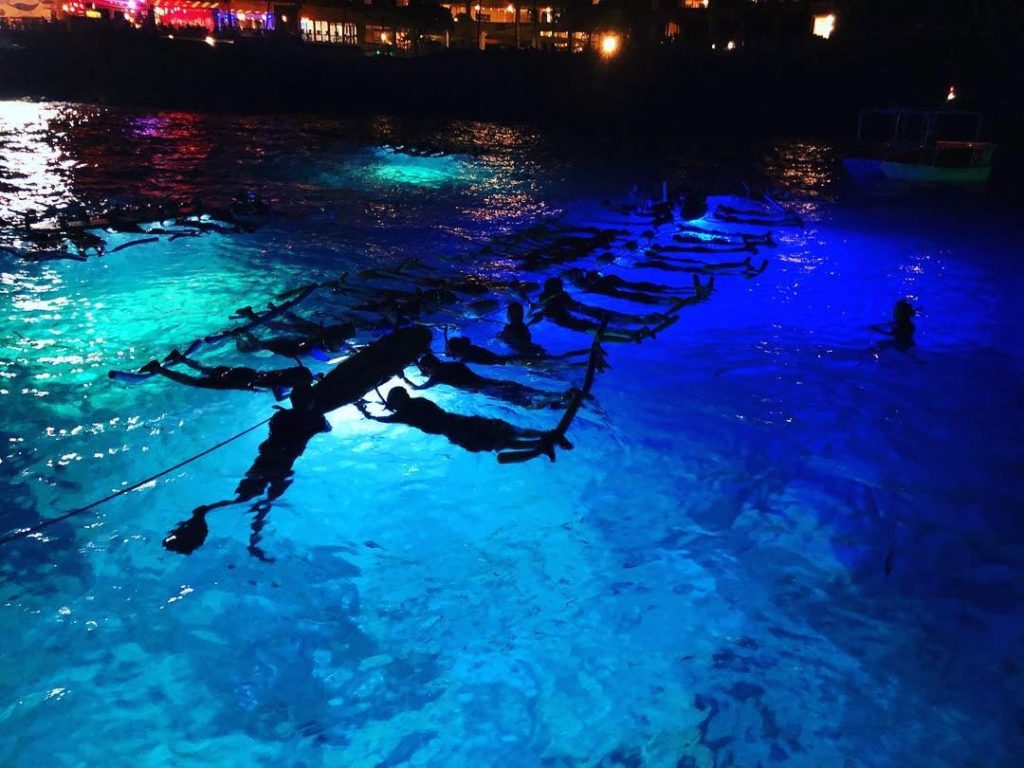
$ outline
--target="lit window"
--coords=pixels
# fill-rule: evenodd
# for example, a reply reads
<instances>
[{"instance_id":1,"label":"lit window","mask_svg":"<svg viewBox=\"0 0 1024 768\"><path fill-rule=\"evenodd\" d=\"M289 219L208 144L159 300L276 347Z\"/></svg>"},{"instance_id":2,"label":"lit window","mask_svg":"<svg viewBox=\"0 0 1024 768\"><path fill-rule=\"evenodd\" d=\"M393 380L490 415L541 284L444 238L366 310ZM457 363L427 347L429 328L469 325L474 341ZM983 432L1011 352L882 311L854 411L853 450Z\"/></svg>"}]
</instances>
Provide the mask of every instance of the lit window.
<instances>
[{"instance_id":1,"label":"lit window","mask_svg":"<svg viewBox=\"0 0 1024 768\"><path fill-rule=\"evenodd\" d=\"M829 39L835 28L836 18L835 14L831 14L824 15L815 15L813 18L813 27L812 31L813 35L820 37L824 39Z\"/></svg>"}]
</instances>

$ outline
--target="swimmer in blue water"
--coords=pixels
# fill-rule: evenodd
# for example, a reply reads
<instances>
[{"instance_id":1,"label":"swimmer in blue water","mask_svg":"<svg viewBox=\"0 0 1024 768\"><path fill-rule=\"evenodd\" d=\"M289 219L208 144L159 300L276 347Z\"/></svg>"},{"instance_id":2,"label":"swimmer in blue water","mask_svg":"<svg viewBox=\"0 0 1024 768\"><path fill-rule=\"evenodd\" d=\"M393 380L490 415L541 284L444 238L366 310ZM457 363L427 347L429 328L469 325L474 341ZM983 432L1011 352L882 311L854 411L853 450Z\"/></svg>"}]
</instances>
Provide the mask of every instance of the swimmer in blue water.
<instances>
[{"instance_id":1,"label":"swimmer in blue water","mask_svg":"<svg viewBox=\"0 0 1024 768\"><path fill-rule=\"evenodd\" d=\"M605 330L604 339L611 341L640 341L671 325L679 317L672 312L681 305L682 300L677 301L674 307L667 312L648 315L635 315L591 306L578 301L568 294L561 279L554 276L546 281L531 319L530 325L546 319L567 329L593 333L604 322L612 321L622 324L634 324L642 326L634 329L619 327ZM653 328L647 327L647 323L653 324Z\"/></svg>"},{"instance_id":2,"label":"swimmer in blue water","mask_svg":"<svg viewBox=\"0 0 1024 768\"><path fill-rule=\"evenodd\" d=\"M384 416L372 415L362 401L356 404L365 417L379 422L406 424L428 434L443 435L452 443L470 452L501 451L507 450L522 451L538 451L555 461L555 446L570 449L574 446L560 432L525 429L499 419L463 415L447 412L426 398L412 397L404 387L396 386L387 394L386 405L391 414Z\"/></svg>"},{"instance_id":3,"label":"swimmer in blue water","mask_svg":"<svg viewBox=\"0 0 1024 768\"><path fill-rule=\"evenodd\" d=\"M892 347L903 353L909 353L916 345L914 335L916 328L913 320L916 315L916 311L910 301L905 298L897 301L893 310L893 319L891 323L872 325L871 329L890 337L877 343L874 349L876 353L888 347Z\"/></svg>"},{"instance_id":4,"label":"swimmer in blue water","mask_svg":"<svg viewBox=\"0 0 1024 768\"><path fill-rule=\"evenodd\" d=\"M432 333L425 327L410 327L396 330L363 348L340 363L315 383L295 385L290 394L291 408L277 410L270 420L268 437L260 444L256 458L236 487L235 497L196 507L190 518L179 523L163 541L164 548L182 554L190 554L204 543L208 534L206 518L209 512L220 508L256 501L250 509L255 513L248 552L260 559L267 559L258 543L271 503L282 495L292 482L294 464L302 456L309 441L316 435L331 430L324 414L355 401L393 377L430 348Z\"/></svg>"},{"instance_id":5,"label":"swimmer in blue water","mask_svg":"<svg viewBox=\"0 0 1024 768\"><path fill-rule=\"evenodd\" d=\"M544 348L533 342L529 326L525 321L525 313L523 305L517 302L510 302L506 309L506 322L497 337L509 347L525 357L546 355Z\"/></svg>"},{"instance_id":6,"label":"swimmer in blue water","mask_svg":"<svg viewBox=\"0 0 1024 768\"><path fill-rule=\"evenodd\" d=\"M286 336L267 339L262 339L246 331L234 333L239 351L248 352L267 350L284 357L297 358L307 356L325 362L344 349L355 334L355 325L351 323L343 323L327 326L316 326L316 330L306 336Z\"/></svg>"},{"instance_id":7,"label":"swimmer in blue water","mask_svg":"<svg viewBox=\"0 0 1024 768\"><path fill-rule=\"evenodd\" d=\"M680 301L680 293L683 289L665 285L643 281L628 281L616 275L606 274L593 270L575 268L564 271L563 276L585 292L595 293L636 303L651 304L674 304ZM693 280L694 286L693 291L695 295L703 295L705 290L695 273Z\"/></svg>"},{"instance_id":8,"label":"swimmer in blue water","mask_svg":"<svg viewBox=\"0 0 1024 768\"><path fill-rule=\"evenodd\" d=\"M284 399L293 388L310 385L314 379L312 372L304 366L298 365L291 368L263 371L245 367L203 366L175 350L166 358L166 362L183 364L198 372L201 376L191 376L168 367L154 359L140 369L140 374L145 376L159 375L181 384L198 388L223 390L272 391L278 400ZM108 375L111 379L134 380L139 374L125 374L112 370Z\"/></svg>"},{"instance_id":9,"label":"swimmer in blue water","mask_svg":"<svg viewBox=\"0 0 1024 768\"><path fill-rule=\"evenodd\" d=\"M428 378L424 383L417 385L406 379L413 389L422 390L441 385L445 385L465 391L484 394L522 407L533 408L557 407L567 404L569 395L542 391L514 381L490 378L479 375L462 362L442 362L434 355L428 352L420 357L417 363L420 372Z\"/></svg>"}]
</instances>

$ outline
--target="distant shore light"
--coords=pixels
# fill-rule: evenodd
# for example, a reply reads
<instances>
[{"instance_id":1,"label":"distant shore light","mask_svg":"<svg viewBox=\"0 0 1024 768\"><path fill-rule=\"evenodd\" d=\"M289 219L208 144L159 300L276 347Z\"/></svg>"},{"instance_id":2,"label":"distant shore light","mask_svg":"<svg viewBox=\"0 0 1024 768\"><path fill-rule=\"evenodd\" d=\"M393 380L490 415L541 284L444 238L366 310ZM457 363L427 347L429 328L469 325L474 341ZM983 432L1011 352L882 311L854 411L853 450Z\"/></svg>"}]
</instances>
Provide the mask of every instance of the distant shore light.
<instances>
[{"instance_id":1,"label":"distant shore light","mask_svg":"<svg viewBox=\"0 0 1024 768\"><path fill-rule=\"evenodd\" d=\"M602 56L607 57L615 56L619 51L621 44L620 36L616 33L608 33L601 36L600 47Z\"/></svg>"},{"instance_id":2,"label":"distant shore light","mask_svg":"<svg viewBox=\"0 0 1024 768\"><path fill-rule=\"evenodd\" d=\"M836 15L832 13L824 15L815 15L813 18L813 25L812 34L828 40L835 30L836 20Z\"/></svg>"},{"instance_id":3,"label":"distant shore light","mask_svg":"<svg viewBox=\"0 0 1024 768\"><path fill-rule=\"evenodd\" d=\"M949 90L946 97L947 102L951 102L957 99L957 95L954 85L950 85Z\"/></svg>"}]
</instances>

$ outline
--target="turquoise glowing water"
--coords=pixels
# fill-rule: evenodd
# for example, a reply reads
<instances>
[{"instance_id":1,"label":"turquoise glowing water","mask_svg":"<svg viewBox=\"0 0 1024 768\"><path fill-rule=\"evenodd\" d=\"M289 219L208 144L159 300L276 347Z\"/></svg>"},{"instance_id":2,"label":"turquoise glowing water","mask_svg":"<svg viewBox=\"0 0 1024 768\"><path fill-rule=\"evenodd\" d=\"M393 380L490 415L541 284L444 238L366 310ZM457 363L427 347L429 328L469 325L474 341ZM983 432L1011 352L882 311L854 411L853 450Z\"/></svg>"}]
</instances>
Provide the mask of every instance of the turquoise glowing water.
<instances>
[{"instance_id":1,"label":"turquoise glowing water","mask_svg":"<svg viewBox=\"0 0 1024 768\"><path fill-rule=\"evenodd\" d=\"M770 180L791 190L807 228L780 232L767 272L754 280L722 276L711 302L682 310L682 320L654 341L609 347L610 363L557 462L506 466L409 429L366 422L351 406L330 414L333 432L315 437L296 466L295 482L271 512L263 543L274 564L247 555L248 521L240 510L213 513L208 544L187 559L164 551L159 541L194 506L228 496L255 454L262 431L34 538L0 546L0 765L217 766L1011 766L1021 748L1022 401L1020 225L968 202L858 201L835 185L829 148L786 144L765 165ZM282 214L252 235L215 235L136 247L85 262L28 263L0 253L1 530L26 526L135 482L268 417L271 396L191 390L161 380L126 386L106 379L109 368L131 368L223 326L235 307L266 304L274 292L364 266L421 256L445 272L478 268L477 250L496 233L522 228L547 211L582 211L595 196L628 188L629 177L551 158L536 137L483 125L451 130L484 153L408 162L374 146L395 139L390 127L118 114L96 109L5 105L0 130L0 207L5 245L16 242L13 212L73 197L231 195L240 188L259 188ZM896 297L920 305L916 351L872 353ZM447 408L545 427L558 418L438 389L429 395ZM203 355L207 363L283 364L223 347ZM483 344L497 327L457 315L445 318ZM553 348L581 345L577 336L538 325L537 340ZM686 275L619 270L632 278L682 282ZM572 372L530 382L553 390L575 383ZM330 318L328 296L303 307L308 316Z\"/></svg>"}]
</instances>

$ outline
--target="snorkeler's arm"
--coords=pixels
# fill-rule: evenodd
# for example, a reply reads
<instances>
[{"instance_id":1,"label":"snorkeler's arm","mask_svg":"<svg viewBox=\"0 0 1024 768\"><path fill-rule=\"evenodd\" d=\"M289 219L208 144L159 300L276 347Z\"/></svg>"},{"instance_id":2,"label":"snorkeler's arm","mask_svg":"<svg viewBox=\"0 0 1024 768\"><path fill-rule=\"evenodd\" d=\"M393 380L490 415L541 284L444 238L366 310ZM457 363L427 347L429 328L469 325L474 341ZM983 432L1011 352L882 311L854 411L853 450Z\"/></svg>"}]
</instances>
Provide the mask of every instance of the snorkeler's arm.
<instances>
[{"instance_id":1,"label":"snorkeler's arm","mask_svg":"<svg viewBox=\"0 0 1024 768\"><path fill-rule=\"evenodd\" d=\"M398 373L399 378L413 389L420 390L429 388L437 384L437 383L432 377L422 384L416 384L406 376L404 370Z\"/></svg>"},{"instance_id":2,"label":"snorkeler's arm","mask_svg":"<svg viewBox=\"0 0 1024 768\"><path fill-rule=\"evenodd\" d=\"M222 388L215 385L211 379L190 376L166 367L160 366L153 371L158 374L178 383L201 388L214 389Z\"/></svg>"},{"instance_id":3,"label":"snorkeler's arm","mask_svg":"<svg viewBox=\"0 0 1024 768\"><path fill-rule=\"evenodd\" d=\"M392 423L396 421L394 415L380 416L370 413L367 407L365 400L357 400L354 404L361 414L368 419L383 423Z\"/></svg>"},{"instance_id":4,"label":"snorkeler's arm","mask_svg":"<svg viewBox=\"0 0 1024 768\"><path fill-rule=\"evenodd\" d=\"M110 370L107 375L111 379L131 383L143 381L157 374L154 372L145 372L147 373L115 370Z\"/></svg>"},{"instance_id":5,"label":"snorkeler's arm","mask_svg":"<svg viewBox=\"0 0 1024 768\"><path fill-rule=\"evenodd\" d=\"M584 349L573 350L556 354L551 354L547 355L547 359L552 360L558 360L573 357L590 355L592 351L591 348L582 348Z\"/></svg>"}]
</instances>

